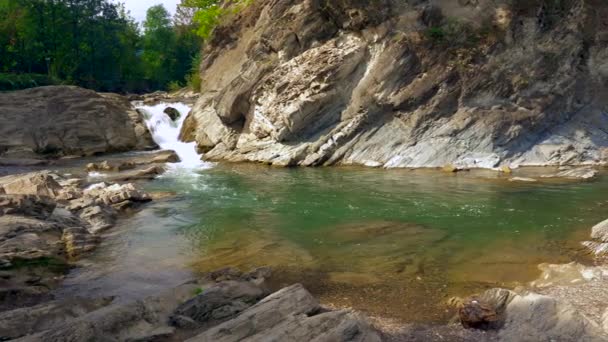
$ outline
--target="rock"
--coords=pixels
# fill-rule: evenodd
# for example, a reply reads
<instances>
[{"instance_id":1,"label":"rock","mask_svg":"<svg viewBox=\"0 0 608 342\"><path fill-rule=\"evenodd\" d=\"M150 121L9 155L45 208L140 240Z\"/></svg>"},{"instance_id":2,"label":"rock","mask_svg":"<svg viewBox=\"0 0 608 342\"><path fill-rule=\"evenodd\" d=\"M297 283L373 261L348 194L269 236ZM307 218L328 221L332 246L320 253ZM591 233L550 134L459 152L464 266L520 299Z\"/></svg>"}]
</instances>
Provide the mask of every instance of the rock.
<instances>
[{"instance_id":1,"label":"rock","mask_svg":"<svg viewBox=\"0 0 608 342\"><path fill-rule=\"evenodd\" d=\"M592 229L591 238L602 242L608 242L608 220L605 220L592 227Z\"/></svg>"},{"instance_id":2,"label":"rock","mask_svg":"<svg viewBox=\"0 0 608 342\"><path fill-rule=\"evenodd\" d=\"M380 341L379 335L366 323L347 311L337 311L323 312L317 301L300 285L294 285L274 293L248 309L235 318L212 328L188 340L189 342L202 341L215 341L219 342L238 341L330 341Z\"/></svg>"},{"instance_id":3,"label":"rock","mask_svg":"<svg viewBox=\"0 0 608 342\"><path fill-rule=\"evenodd\" d=\"M11 195L33 195L44 196L53 198L59 195L60 191L62 188L57 182L54 177L54 175L47 171L36 172L11 176L0 177L0 184L3 188L5 193Z\"/></svg>"},{"instance_id":4,"label":"rock","mask_svg":"<svg viewBox=\"0 0 608 342\"><path fill-rule=\"evenodd\" d=\"M161 151L156 153L152 156L151 163L177 163L181 161L179 157L175 151ZM142 164L144 163L139 163Z\"/></svg>"},{"instance_id":5,"label":"rock","mask_svg":"<svg viewBox=\"0 0 608 342\"><path fill-rule=\"evenodd\" d=\"M523 177L513 177L509 179L509 181L514 182L526 182L530 183L537 182L537 180L533 178Z\"/></svg>"},{"instance_id":6,"label":"rock","mask_svg":"<svg viewBox=\"0 0 608 342\"><path fill-rule=\"evenodd\" d=\"M169 315L183 302L191 297L196 285L192 284L185 284L156 296L133 302L113 304L91 312L81 315L74 319L55 324L49 329L24 337L19 341L135 341L154 341L160 338L168 339L175 329L167 325Z\"/></svg>"},{"instance_id":7,"label":"rock","mask_svg":"<svg viewBox=\"0 0 608 342\"><path fill-rule=\"evenodd\" d=\"M500 167L500 171L505 174L512 174L513 172L513 170L508 166L505 165Z\"/></svg>"},{"instance_id":8,"label":"rock","mask_svg":"<svg viewBox=\"0 0 608 342\"><path fill-rule=\"evenodd\" d=\"M0 158L0 166L16 166L23 167L40 166L47 165L50 163L48 160L40 159L32 159L24 158L14 159L4 158Z\"/></svg>"},{"instance_id":9,"label":"rock","mask_svg":"<svg viewBox=\"0 0 608 342\"><path fill-rule=\"evenodd\" d=\"M63 257L63 250L61 242L61 227L56 223L44 221L36 219L10 215L0 216L0 259L5 267L10 266L16 261L30 261L38 259L59 258Z\"/></svg>"},{"instance_id":10,"label":"rock","mask_svg":"<svg viewBox=\"0 0 608 342\"><path fill-rule=\"evenodd\" d=\"M131 171L125 172L115 175L110 176L106 179L113 181L118 182L124 182L140 180L150 180L154 179L165 172L165 168L161 166L154 165L148 167L136 169Z\"/></svg>"},{"instance_id":11,"label":"rock","mask_svg":"<svg viewBox=\"0 0 608 342\"><path fill-rule=\"evenodd\" d=\"M132 170L144 165L154 164L175 163L180 162L180 158L174 151L168 150L154 152L127 158L123 158L110 161L104 161L100 163L91 163L87 164L86 169L89 172L93 171L112 172L121 172L127 170Z\"/></svg>"},{"instance_id":12,"label":"rock","mask_svg":"<svg viewBox=\"0 0 608 342\"><path fill-rule=\"evenodd\" d=\"M587 180L595 178L597 176L598 172L595 168L583 167L581 168L576 168L563 170L558 172L558 173L547 175L540 176L543 178L557 178L576 179Z\"/></svg>"},{"instance_id":13,"label":"rock","mask_svg":"<svg viewBox=\"0 0 608 342\"><path fill-rule=\"evenodd\" d=\"M493 330L501 328L504 324L506 307L515 294L507 290L497 289L493 289L485 292L479 296L474 296L464 301L460 306L458 312L461 323L465 328L469 328L485 330Z\"/></svg>"},{"instance_id":14,"label":"rock","mask_svg":"<svg viewBox=\"0 0 608 342\"><path fill-rule=\"evenodd\" d=\"M21 308L0 313L0 340L15 339L27 335L46 330L51 329L64 323L69 320L86 314L107 305L111 302L111 298L93 299L75 298L62 301L54 301L31 307Z\"/></svg>"},{"instance_id":15,"label":"rock","mask_svg":"<svg viewBox=\"0 0 608 342\"><path fill-rule=\"evenodd\" d=\"M92 233L95 234L110 228L115 224L117 214L115 210L111 207L106 205L94 205L83 208L79 213L79 217L88 223L90 227L88 230Z\"/></svg>"},{"instance_id":16,"label":"rock","mask_svg":"<svg viewBox=\"0 0 608 342\"><path fill-rule=\"evenodd\" d=\"M92 198L105 204L113 206L123 204L126 202L133 203L144 202L148 202L151 200L148 194L139 190L132 184L118 184L108 185L104 183L100 183L85 189L84 194L87 197Z\"/></svg>"},{"instance_id":17,"label":"rock","mask_svg":"<svg viewBox=\"0 0 608 342\"><path fill-rule=\"evenodd\" d=\"M141 117L124 97L114 94L98 94L93 91L71 86L48 86L4 93L0 94L0 156L13 159L26 157L30 158L40 155L48 156L85 155L89 156L94 154L156 147Z\"/></svg>"},{"instance_id":18,"label":"rock","mask_svg":"<svg viewBox=\"0 0 608 342\"><path fill-rule=\"evenodd\" d=\"M179 111L176 109L172 107L167 107L166 109L165 107L164 113L168 115L172 121L174 121L178 119L181 115Z\"/></svg>"},{"instance_id":19,"label":"rock","mask_svg":"<svg viewBox=\"0 0 608 342\"><path fill-rule=\"evenodd\" d=\"M133 169L137 166L131 162L124 162L118 161L112 162L104 161L100 163L90 163L86 165L86 170L90 172L93 171L109 171L116 172Z\"/></svg>"},{"instance_id":20,"label":"rock","mask_svg":"<svg viewBox=\"0 0 608 342\"><path fill-rule=\"evenodd\" d=\"M340 1L329 6L317 6L306 0L296 0L289 3L282 1L258 1L244 9L237 18L220 24L205 46L200 71L202 81L201 94L184 124L180 137L196 142L206 159L213 160L262 162L279 166L366 165L386 167L441 167L451 164L459 168L495 168L501 165L598 165L607 163L608 132L601 129L608 124L603 93L608 89L607 55L608 41L595 38L604 35L602 26L584 25L608 10L608 3L573 0L554 11L536 2L524 6L521 2L487 1L413 1L385 0L371 4L357 0ZM454 26L451 17L459 18Z\"/></svg>"},{"instance_id":21,"label":"rock","mask_svg":"<svg viewBox=\"0 0 608 342\"><path fill-rule=\"evenodd\" d=\"M585 241L581 244L597 256L604 256L608 254L608 220L601 222L592 227L591 237L592 241Z\"/></svg>"},{"instance_id":22,"label":"rock","mask_svg":"<svg viewBox=\"0 0 608 342\"><path fill-rule=\"evenodd\" d=\"M81 227L71 227L63 230L62 241L65 246L65 251L69 259L76 259L85 254L94 250L98 244L100 240L98 236L89 234L89 231ZM93 229L92 233L96 233L95 229Z\"/></svg>"},{"instance_id":23,"label":"rock","mask_svg":"<svg viewBox=\"0 0 608 342\"><path fill-rule=\"evenodd\" d=\"M201 288L202 293L179 306L175 311L171 320L177 326L186 323L190 326L193 320L200 326L221 322L238 314L256 303L269 294L268 290L248 281L244 281L226 280L208 289Z\"/></svg>"},{"instance_id":24,"label":"rock","mask_svg":"<svg viewBox=\"0 0 608 342\"><path fill-rule=\"evenodd\" d=\"M43 220L49 218L53 212L56 206L55 202L47 198L33 195L0 195L0 216L7 215L12 215L29 216L34 218Z\"/></svg>"},{"instance_id":25,"label":"rock","mask_svg":"<svg viewBox=\"0 0 608 342\"><path fill-rule=\"evenodd\" d=\"M458 169L458 168L451 164L449 164L442 167L442 171L448 173L455 173L461 170Z\"/></svg>"},{"instance_id":26,"label":"rock","mask_svg":"<svg viewBox=\"0 0 608 342\"><path fill-rule=\"evenodd\" d=\"M518 294L511 291L500 289L493 289L487 291L475 299L466 301L464 305L465 309L464 317L461 310L461 318L472 318L472 321L463 321L464 326L485 329L498 329L498 341L519 341L523 339L531 341L602 341L606 340L600 328L577 311L571 306L554 298L534 293L526 293Z\"/></svg>"}]
</instances>

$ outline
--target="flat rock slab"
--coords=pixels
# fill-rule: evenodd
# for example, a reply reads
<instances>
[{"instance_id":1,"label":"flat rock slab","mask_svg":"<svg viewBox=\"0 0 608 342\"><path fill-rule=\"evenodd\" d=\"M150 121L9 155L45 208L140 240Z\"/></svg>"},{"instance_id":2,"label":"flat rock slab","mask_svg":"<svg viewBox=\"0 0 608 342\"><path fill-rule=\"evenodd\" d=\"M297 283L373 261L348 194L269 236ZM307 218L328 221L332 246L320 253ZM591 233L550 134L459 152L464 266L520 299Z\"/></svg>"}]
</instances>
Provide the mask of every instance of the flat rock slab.
<instances>
[{"instance_id":1,"label":"flat rock slab","mask_svg":"<svg viewBox=\"0 0 608 342\"><path fill-rule=\"evenodd\" d=\"M356 318L352 313L345 311L334 311L324 312L314 297L300 285L296 284L270 295L235 318L210 329L203 333L188 340L188 342L210 341L219 342L246 341L375 341L380 341L379 335L364 322Z\"/></svg>"}]
</instances>

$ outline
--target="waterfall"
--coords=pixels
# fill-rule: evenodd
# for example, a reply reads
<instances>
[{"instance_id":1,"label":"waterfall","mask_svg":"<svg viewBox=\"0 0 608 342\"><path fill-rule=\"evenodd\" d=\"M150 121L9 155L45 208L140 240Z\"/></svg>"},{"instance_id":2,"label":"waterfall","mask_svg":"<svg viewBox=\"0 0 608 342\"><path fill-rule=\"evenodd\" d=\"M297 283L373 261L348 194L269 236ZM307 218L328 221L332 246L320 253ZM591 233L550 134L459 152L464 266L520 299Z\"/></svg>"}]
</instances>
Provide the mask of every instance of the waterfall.
<instances>
[{"instance_id":1,"label":"waterfall","mask_svg":"<svg viewBox=\"0 0 608 342\"><path fill-rule=\"evenodd\" d=\"M180 158L181 162L171 166L182 169L194 169L207 168L211 164L201 161L201 157L196 150L196 142L186 143L179 140L179 135L184 121L191 109L188 105L181 103L161 103L151 106L147 106L136 102L135 107L144 112L145 120L148 128L155 142L164 150L174 150ZM164 111L169 107L176 109L181 114L174 122Z\"/></svg>"}]
</instances>

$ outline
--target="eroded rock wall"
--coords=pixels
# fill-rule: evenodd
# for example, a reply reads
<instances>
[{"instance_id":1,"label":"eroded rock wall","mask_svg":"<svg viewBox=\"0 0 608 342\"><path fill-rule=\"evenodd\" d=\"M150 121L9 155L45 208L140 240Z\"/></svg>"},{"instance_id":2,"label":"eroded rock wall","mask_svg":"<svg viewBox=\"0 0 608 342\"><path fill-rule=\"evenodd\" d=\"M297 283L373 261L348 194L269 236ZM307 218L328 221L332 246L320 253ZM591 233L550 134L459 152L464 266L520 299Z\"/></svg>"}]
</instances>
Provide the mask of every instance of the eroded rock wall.
<instances>
[{"instance_id":1,"label":"eroded rock wall","mask_svg":"<svg viewBox=\"0 0 608 342\"><path fill-rule=\"evenodd\" d=\"M350 164L390 167L433 167L451 164L461 167L495 167L503 165L601 164L607 162L608 132L608 3L596 0L542 1L452 0L416 1L379 0L375 1L259 0L218 28L206 47L201 68L203 87L199 98L182 131L182 138L196 141L208 160L265 162L276 165L303 166Z\"/></svg>"}]
</instances>

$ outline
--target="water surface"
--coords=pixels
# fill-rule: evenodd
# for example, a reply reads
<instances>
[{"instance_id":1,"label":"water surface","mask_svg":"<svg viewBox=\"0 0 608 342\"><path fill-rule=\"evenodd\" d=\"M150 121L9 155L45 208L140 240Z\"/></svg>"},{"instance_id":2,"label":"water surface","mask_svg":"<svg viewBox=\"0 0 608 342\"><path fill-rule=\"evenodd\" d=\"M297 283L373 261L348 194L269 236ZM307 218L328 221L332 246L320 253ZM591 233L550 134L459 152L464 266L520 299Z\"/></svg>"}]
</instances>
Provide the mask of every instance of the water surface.
<instances>
[{"instance_id":1,"label":"water surface","mask_svg":"<svg viewBox=\"0 0 608 342\"><path fill-rule=\"evenodd\" d=\"M608 176L593 182L514 183L492 172L476 172L453 175L435 171L384 170L351 168L281 169L251 165L218 165L214 168L192 173L174 171L145 185L149 192L174 192L174 197L156 202L147 209L123 221L90 261L91 267L72 275L65 287L76 292L86 290L90 294L110 294L128 298L182 281L195 274L229 266L246 269L266 265L274 267L273 285L277 287L300 281L324 303L342 307L353 307L371 314L408 321L445 322L452 314L445 304L452 296L467 295L495 286L516 287L532 280L539 275L537 265L544 262L561 263L583 259L579 242L588 235L590 227L604 218L607 203Z\"/></svg>"}]
</instances>

